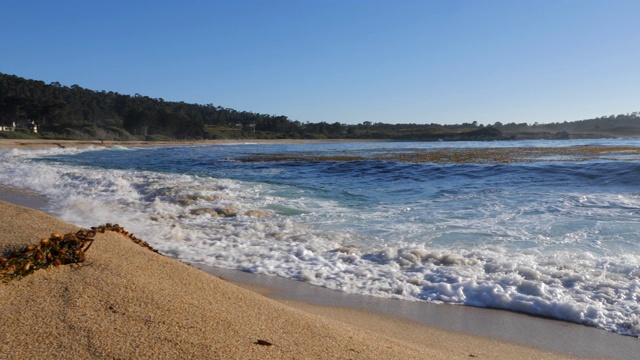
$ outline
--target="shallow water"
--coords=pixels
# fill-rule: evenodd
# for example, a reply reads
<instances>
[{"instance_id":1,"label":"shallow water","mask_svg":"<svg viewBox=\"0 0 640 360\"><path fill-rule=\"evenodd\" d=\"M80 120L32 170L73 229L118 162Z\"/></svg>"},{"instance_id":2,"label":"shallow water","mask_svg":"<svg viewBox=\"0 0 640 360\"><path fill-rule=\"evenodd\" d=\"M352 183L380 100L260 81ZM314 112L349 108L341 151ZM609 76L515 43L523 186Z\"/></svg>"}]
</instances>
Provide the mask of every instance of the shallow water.
<instances>
[{"instance_id":1,"label":"shallow water","mask_svg":"<svg viewBox=\"0 0 640 360\"><path fill-rule=\"evenodd\" d=\"M4 163L0 183L30 189L51 198L50 212L67 221L86 227L114 221L136 233L162 252L190 262L286 277L344 291L402 299L452 303L512 310L594 326L627 335L640 336L640 251L637 221L640 214L640 158L633 154L574 159L565 155L502 163L440 163L412 161L409 155L402 161L380 160L389 154L413 154L425 151L442 151L503 149L506 155L520 147L544 148L583 145L640 147L640 140L599 140L595 141L558 141L427 143L350 143L204 146L157 148L11 150L0 153ZM354 161L338 160L346 156L358 157Z\"/></svg>"}]
</instances>

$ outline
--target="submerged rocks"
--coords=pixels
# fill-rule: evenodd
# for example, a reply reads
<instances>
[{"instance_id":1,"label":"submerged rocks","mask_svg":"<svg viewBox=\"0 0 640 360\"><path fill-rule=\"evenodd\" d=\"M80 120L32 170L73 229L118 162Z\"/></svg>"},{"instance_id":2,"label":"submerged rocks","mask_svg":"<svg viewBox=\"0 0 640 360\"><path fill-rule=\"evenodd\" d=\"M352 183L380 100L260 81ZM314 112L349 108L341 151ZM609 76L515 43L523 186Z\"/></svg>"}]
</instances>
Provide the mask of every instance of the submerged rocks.
<instances>
[{"instance_id":1,"label":"submerged rocks","mask_svg":"<svg viewBox=\"0 0 640 360\"><path fill-rule=\"evenodd\" d=\"M373 152L367 155L321 155L306 152L281 154L258 154L242 159L243 162L333 162L366 161L389 161L396 162L419 163L456 164L488 164L531 163L543 160L548 161L587 161L596 159L617 160L627 160L630 156L637 157L640 153L639 147L629 146L579 146L555 147L503 147L467 148L407 149L402 151L384 152ZM493 130L486 128L476 135L491 134ZM568 134L561 132L554 136L561 138L568 136Z\"/></svg>"},{"instance_id":2,"label":"submerged rocks","mask_svg":"<svg viewBox=\"0 0 640 360\"><path fill-rule=\"evenodd\" d=\"M260 219L265 219L270 217L270 215L267 211L261 210L250 210L246 212L245 213L246 216L255 218Z\"/></svg>"},{"instance_id":3,"label":"submerged rocks","mask_svg":"<svg viewBox=\"0 0 640 360\"><path fill-rule=\"evenodd\" d=\"M224 217L236 217L238 214L238 209L231 205L224 207L215 209L215 210L219 216Z\"/></svg>"},{"instance_id":4,"label":"submerged rocks","mask_svg":"<svg viewBox=\"0 0 640 360\"><path fill-rule=\"evenodd\" d=\"M232 206L225 206L227 207L215 208L196 208L189 211L190 215L199 216L207 214L213 217L236 217L238 214L238 209Z\"/></svg>"},{"instance_id":5,"label":"submerged rocks","mask_svg":"<svg viewBox=\"0 0 640 360\"><path fill-rule=\"evenodd\" d=\"M198 208L194 209L190 209L189 213L194 216L200 216L206 214L207 214L213 217L219 217L218 213L215 209L209 208Z\"/></svg>"},{"instance_id":6,"label":"submerged rocks","mask_svg":"<svg viewBox=\"0 0 640 360\"><path fill-rule=\"evenodd\" d=\"M226 207L214 208L196 208L189 210L189 214L193 216L197 216L208 215L215 218L223 218L236 217L241 214L240 210L233 206L224 206ZM269 218L270 214L266 211L262 210L247 210L243 215L254 218L261 219Z\"/></svg>"},{"instance_id":7,"label":"submerged rocks","mask_svg":"<svg viewBox=\"0 0 640 360\"><path fill-rule=\"evenodd\" d=\"M179 205L183 206L187 206L195 204L196 202L201 200L210 202L217 201L221 198L217 196L206 195L194 194L188 194L178 198L173 201L174 202Z\"/></svg>"}]
</instances>

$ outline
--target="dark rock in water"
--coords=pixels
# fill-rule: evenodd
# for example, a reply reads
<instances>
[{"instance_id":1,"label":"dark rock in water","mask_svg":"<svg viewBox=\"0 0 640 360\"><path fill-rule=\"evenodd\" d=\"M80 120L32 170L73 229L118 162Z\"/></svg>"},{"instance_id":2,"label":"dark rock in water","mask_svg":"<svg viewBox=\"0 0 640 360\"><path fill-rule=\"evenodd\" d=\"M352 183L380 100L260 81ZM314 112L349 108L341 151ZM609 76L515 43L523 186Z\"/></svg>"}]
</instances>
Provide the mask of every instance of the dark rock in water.
<instances>
[{"instance_id":1,"label":"dark rock in water","mask_svg":"<svg viewBox=\"0 0 640 360\"><path fill-rule=\"evenodd\" d=\"M219 216L226 217L233 217L237 216L238 211L235 207L231 206L227 206L227 207L216 209L215 210L218 214Z\"/></svg>"},{"instance_id":2,"label":"dark rock in water","mask_svg":"<svg viewBox=\"0 0 640 360\"><path fill-rule=\"evenodd\" d=\"M220 215L217 210L209 208L195 208L197 209L192 209L189 211L191 215L198 216L205 215L203 214L208 214L214 217L216 217L220 216Z\"/></svg>"},{"instance_id":3,"label":"dark rock in water","mask_svg":"<svg viewBox=\"0 0 640 360\"><path fill-rule=\"evenodd\" d=\"M261 210L250 210L246 212L245 215L251 217L261 219L269 218L269 213L265 211Z\"/></svg>"},{"instance_id":4,"label":"dark rock in water","mask_svg":"<svg viewBox=\"0 0 640 360\"><path fill-rule=\"evenodd\" d=\"M227 206L220 208L199 208L191 209L189 213L194 216L200 216L206 214L208 214L213 217L236 217L238 213L238 209L232 206Z\"/></svg>"}]
</instances>

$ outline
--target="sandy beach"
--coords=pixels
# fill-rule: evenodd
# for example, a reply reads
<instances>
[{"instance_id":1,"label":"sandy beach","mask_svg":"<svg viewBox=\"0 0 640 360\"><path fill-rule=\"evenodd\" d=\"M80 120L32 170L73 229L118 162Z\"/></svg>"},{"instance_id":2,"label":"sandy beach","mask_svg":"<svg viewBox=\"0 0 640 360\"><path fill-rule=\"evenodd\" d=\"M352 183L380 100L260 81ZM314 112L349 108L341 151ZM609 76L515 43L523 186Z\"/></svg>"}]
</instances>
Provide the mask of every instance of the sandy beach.
<instances>
[{"instance_id":1,"label":"sandy beach","mask_svg":"<svg viewBox=\"0 0 640 360\"><path fill-rule=\"evenodd\" d=\"M291 309L257 294L241 289L187 265L149 251L113 232L97 236L88 261L81 266L63 266L37 272L23 279L0 285L2 300L0 311L6 330L0 336L0 354L9 358L218 358L377 358L380 354L385 358L420 358L424 351L398 341ZM38 211L1 203L0 212L7 221L2 224L3 241L0 247L4 251L21 247L51 233L75 231L75 227L56 220ZM256 345L257 340L269 341L273 346Z\"/></svg>"},{"instance_id":2,"label":"sandy beach","mask_svg":"<svg viewBox=\"0 0 640 360\"><path fill-rule=\"evenodd\" d=\"M638 340L587 327L501 311L383 299L341 293L290 280L218 269L198 268L155 253L114 232L97 235L83 265L66 265L37 271L27 277L0 284L0 314L6 329L0 335L0 359L35 358L92 358L295 359L554 359L589 358L632 359L640 348ZM38 195L0 186L0 256L5 256L54 233L75 232L78 228L39 211L48 200ZM55 146L81 146L100 145L95 142L76 142L5 140L0 142L3 148L31 148ZM197 142L170 144L172 145L205 144ZM146 241L144 233L135 234Z\"/></svg>"},{"instance_id":3,"label":"sandy beach","mask_svg":"<svg viewBox=\"0 0 640 360\"><path fill-rule=\"evenodd\" d=\"M345 142L352 142L357 141L361 142L378 141L389 141L387 140L348 140L334 139L324 140L294 139L290 140L284 139L273 140L257 139L221 140L205 140L167 141L116 141L84 140L68 140L16 139L0 139L0 149L31 149L57 147L77 147L100 146L108 147L119 146L133 146L137 147L150 146L179 146L202 145L237 144L247 143L266 144L299 143Z\"/></svg>"},{"instance_id":4,"label":"sandy beach","mask_svg":"<svg viewBox=\"0 0 640 360\"><path fill-rule=\"evenodd\" d=\"M108 232L98 235L83 265L67 265L37 271L27 277L0 284L0 313L6 330L0 336L0 353L4 358L190 358L266 359L305 358L411 359L426 358L440 359L473 357L494 358L512 358L516 353L518 358L564 358L557 355L520 346L467 336L456 338L443 347L442 340L447 338L444 332L437 331L412 324L411 335L379 328L381 317L371 316L373 323L356 325L292 308L254 292L239 287L176 260L151 252L117 233ZM36 242L52 233L74 232L77 228L38 211L0 201L0 213L5 220L0 227L2 238L0 249L4 254ZM348 319L350 311L337 308L333 315ZM399 330L403 329L403 321L398 319L394 327ZM257 340L263 340L274 345L259 345ZM420 341L426 336L431 340L425 344Z\"/></svg>"}]
</instances>

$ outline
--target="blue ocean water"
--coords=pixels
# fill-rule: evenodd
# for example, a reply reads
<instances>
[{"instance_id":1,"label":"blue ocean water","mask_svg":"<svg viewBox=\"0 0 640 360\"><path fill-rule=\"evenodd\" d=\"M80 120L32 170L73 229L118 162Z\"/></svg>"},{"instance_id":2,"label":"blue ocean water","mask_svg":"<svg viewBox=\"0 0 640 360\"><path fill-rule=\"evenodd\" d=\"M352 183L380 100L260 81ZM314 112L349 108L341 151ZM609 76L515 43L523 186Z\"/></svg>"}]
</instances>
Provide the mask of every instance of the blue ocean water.
<instances>
[{"instance_id":1,"label":"blue ocean water","mask_svg":"<svg viewBox=\"0 0 640 360\"><path fill-rule=\"evenodd\" d=\"M568 158L541 158L534 161L492 164L446 164L383 160L384 155L436 149L530 148L584 145L640 146L640 140L594 140L586 141L461 142L457 143L371 143L255 144L143 148L101 148L30 150L9 150L0 153L3 164L0 183L30 189L51 198L50 213L83 227L109 222L117 222L165 253L186 261L285 277L344 291L409 300L442 302L512 310L594 326L626 335L640 336L640 227L640 159L634 155L599 158L584 161Z\"/></svg>"}]
</instances>

